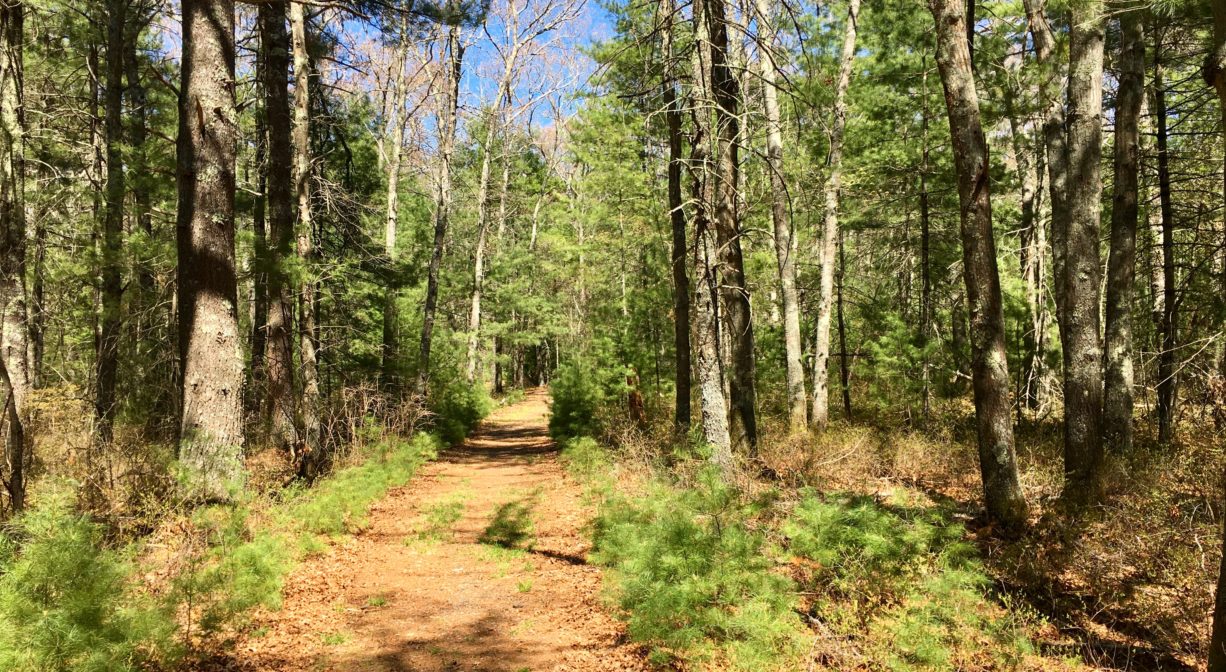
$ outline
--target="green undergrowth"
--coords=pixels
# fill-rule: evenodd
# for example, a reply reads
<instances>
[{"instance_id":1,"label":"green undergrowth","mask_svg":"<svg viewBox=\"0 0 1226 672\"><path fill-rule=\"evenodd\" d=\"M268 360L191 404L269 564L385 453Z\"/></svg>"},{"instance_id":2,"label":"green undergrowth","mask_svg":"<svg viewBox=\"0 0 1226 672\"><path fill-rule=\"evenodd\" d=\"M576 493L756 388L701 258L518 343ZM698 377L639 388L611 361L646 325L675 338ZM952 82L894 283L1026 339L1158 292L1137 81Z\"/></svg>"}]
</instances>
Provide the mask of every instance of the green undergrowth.
<instances>
[{"instance_id":1,"label":"green undergrowth","mask_svg":"<svg viewBox=\"0 0 1226 672\"><path fill-rule=\"evenodd\" d=\"M701 668L753 670L804 669L808 651L829 670L855 668L896 672L1033 669L1034 651L1027 634L1038 625L1037 616L992 594L990 580L962 526L953 520L952 512L904 489L889 499L803 490L786 497L775 491L753 499L723 483L714 471L703 469L685 484L659 472L632 496L614 488L615 458L595 441L583 437L563 444L562 462L598 496L598 516L593 525L594 547L591 559L609 568L609 596L627 623L630 637L651 647L653 661L661 664L676 660Z\"/></svg>"},{"instance_id":2,"label":"green undergrowth","mask_svg":"<svg viewBox=\"0 0 1226 672\"><path fill-rule=\"evenodd\" d=\"M874 497L839 494L824 496L808 490L781 529L788 539L789 552L801 561L803 587L816 596L811 605L812 616L841 635L859 641L865 653L883 669L900 672L958 669L1019 669L1034 649L1026 633L1026 612L1005 608L989 594L991 581L978 558L979 550L967 541L963 525L952 522L949 510L923 503L904 492L883 503Z\"/></svg>"},{"instance_id":3,"label":"green undergrowth","mask_svg":"<svg viewBox=\"0 0 1226 672\"><path fill-rule=\"evenodd\" d=\"M309 489L282 491L280 501L250 496L230 505L205 506L187 511L157 543L137 542L117 548L107 542L104 527L79 512L70 483L46 489L35 505L0 532L0 669L13 672L101 672L172 668L185 657L208 651L213 644L225 647L256 606L278 608L285 574L303 557L324 547L327 537L353 532L366 525L369 508L391 488L407 482L419 466L435 456L443 443L433 435L419 434L410 439L389 438L359 449L364 457L356 465L338 469ZM141 563L156 563L170 578L150 583L137 569Z\"/></svg>"}]
</instances>

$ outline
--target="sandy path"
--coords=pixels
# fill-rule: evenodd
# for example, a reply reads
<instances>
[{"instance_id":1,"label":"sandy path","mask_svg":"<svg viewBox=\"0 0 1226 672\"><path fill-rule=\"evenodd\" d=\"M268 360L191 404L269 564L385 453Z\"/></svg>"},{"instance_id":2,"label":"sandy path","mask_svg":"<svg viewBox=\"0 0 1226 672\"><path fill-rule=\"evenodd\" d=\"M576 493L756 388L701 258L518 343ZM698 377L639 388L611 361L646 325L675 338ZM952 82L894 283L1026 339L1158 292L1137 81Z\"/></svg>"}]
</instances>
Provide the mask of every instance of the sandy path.
<instances>
[{"instance_id":1,"label":"sandy path","mask_svg":"<svg viewBox=\"0 0 1226 672\"><path fill-rule=\"evenodd\" d=\"M246 670L446 671L645 670L639 649L624 642L623 627L600 606L601 571L583 560L589 548L583 528L592 513L581 501L581 488L566 476L546 431L547 394L534 390L522 402L495 411L468 441L423 468L407 487L397 489L374 507L368 529L299 567L288 579L283 609L260 616L253 633L235 644L231 668ZM498 508L511 501L530 505L536 540L531 551L508 551L477 542ZM430 512L453 523L430 528Z\"/></svg>"}]
</instances>

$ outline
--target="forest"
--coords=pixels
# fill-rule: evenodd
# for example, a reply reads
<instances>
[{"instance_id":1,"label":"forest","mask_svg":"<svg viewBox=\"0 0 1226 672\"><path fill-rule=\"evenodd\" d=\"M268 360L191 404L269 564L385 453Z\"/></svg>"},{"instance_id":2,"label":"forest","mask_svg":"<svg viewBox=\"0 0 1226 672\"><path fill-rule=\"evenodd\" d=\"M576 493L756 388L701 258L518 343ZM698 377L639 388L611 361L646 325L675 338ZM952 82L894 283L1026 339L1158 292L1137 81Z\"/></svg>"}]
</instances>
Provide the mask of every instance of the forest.
<instances>
[{"instance_id":1,"label":"forest","mask_svg":"<svg viewBox=\"0 0 1226 672\"><path fill-rule=\"evenodd\" d=\"M1143 671L1226 669L1226 0L82 0L0 0L0 669L18 672L354 670Z\"/></svg>"}]
</instances>

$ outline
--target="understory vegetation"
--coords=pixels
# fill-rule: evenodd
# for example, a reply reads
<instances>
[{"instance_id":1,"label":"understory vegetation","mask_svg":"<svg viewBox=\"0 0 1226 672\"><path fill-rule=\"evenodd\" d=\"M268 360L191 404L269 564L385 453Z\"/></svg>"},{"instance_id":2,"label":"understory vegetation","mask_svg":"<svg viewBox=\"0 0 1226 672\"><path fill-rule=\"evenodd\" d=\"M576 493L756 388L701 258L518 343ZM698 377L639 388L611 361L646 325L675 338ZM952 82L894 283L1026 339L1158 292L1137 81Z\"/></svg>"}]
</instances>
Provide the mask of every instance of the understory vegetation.
<instances>
[{"instance_id":1,"label":"understory vegetation","mask_svg":"<svg viewBox=\"0 0 1226 672\"><path fill-rule=\"evenodd\" d=\"M11 521L0 546L0 668L17 672L95 672L173 668L179 662L217 653L248 622L256 607L278 608L284 578L298 561L325 548L329 538L361 530L370 507L391 488L406 484L420 465L433 458L445 444L439 437L422 431L409 438L383 433L374 421L367 421L357 442L336 469L309 488L276 489L228 504L194 508L184 503L162 512L158 529L138 539L108 536L109 529L82 512L72 483L46 484L35 506Z\"/></svg>"}]
</instances>

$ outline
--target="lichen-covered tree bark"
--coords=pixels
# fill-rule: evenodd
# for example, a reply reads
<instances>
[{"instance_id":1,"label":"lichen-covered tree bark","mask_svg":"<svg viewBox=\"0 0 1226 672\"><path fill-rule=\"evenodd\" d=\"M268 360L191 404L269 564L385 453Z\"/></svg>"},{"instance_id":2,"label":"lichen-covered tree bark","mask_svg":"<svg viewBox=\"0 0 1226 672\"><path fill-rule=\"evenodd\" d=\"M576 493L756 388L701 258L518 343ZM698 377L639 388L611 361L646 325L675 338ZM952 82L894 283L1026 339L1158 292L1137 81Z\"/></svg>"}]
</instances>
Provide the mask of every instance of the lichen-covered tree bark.
<instances>
[{"instance_id":1,"label":"lichen-covered tree bark","mask_svg":"<svg viewBox=\"0 0 1226 672\"><path fill-rule=\"evenodd\" d=\"M713 130L709 28L705 15L707 8L707 0L693 0L694 37L697 48L692 51L693 76L691 109L694 119L690 165L696 242L694 258L695 276L694 313L695 364L701 402L701 425L704 442L711 448L711 461L725 476L729 475L733 462L728 410L720 361L718 317L716 309L718 298L715 243L709 215L715 198L714 171L711 158Z\"/></svg>"},{"instance_id":2,"label":"lichen-covered tree bark","mask_svg":"<svg viewBox=\"0 0 1226 672\"><path fill-rule=\"evenodd\" d=\"M308 49L304 3L291 1L289 11L294 71L293 146L294 183L297 205L297 250L301 269L299 275L299 351L302 385L299 413L301 429L299 440L303 454L300 465L306 467L318 459L320 446L320 396L316 339L318 300L313 266L315 261L310 187L311 165L309 119L310 99L309 78L311 69Z\"/></svg>"},{"instance_id":3,"label":"lichen-covered tree bark","mask_svg":"<svg viewBox=\"0 0 1226 672\"><path fill-rule=\"evenodd\" d=\"M1134 379L1131 307L1135 282L1135 255L1138 214L1138 182L1140 147L1139 122L1144 91L1144 35L1141 11L1129 10L1120 15L1121 44L1118 60L1119 80L1115 112L1114 181L1107 287L1104 343L1105 353L1104 392L1104 436L1107 446L1119 452L1129 452L1132 447L1133 385Z\"/></svg>"},{"instance_id":4,"label":"lichen-covered tree bark","mask_svg":"<svg viewBox=\"0 0 1226 672\"><path fill-rule=\"evenodd\" d=\"M858 16L860 4L859 0L850 0L840 59L840 71L836 85L827 162L827 178L823 189L824 201L824 216L817 257L821 267L814 359L812 413L811 422L815 428L822 429L827 425L829 414L829 360L831 327L834 303L834 288L836 257L838 246L838 204L841 175L842 150L847 111L846 94L850 82L855 54Z\"/></svg>"},{"instance_id":5,"label":"lichen-covered tree bark","mask_svg":"<svg viewBox=\"0 0 1226 672\"><path fill-rule=\"evenodd\" d=\"M977 92L966 38L964 6L955 0L930 0L929 5L936 24L937 60L945 92L958 185L964 276L971 316L972 371L980 464L986 507L990 515L1006 527L1015 528L1025 525L1028 507L1019 484L1012 429L1003 314L991 212L988 148L981 123Z\"/></svg>"},{"instance_id":6,"label":"lichen-covered tree bark","mask_svg":"<svg viewBox=\"0 0 1226 672\"><path fill-rule=\"evenodd\" d=\"M22 116L22 92L24 5L18 2L0 3L0 331L0 385L5 393L7 482L11 511L21 511L24 505L24 467L27 438L26 427L29 418L28 401L30 386L28 355L29 334L26 312L25 256L24 141L24 120Z\"/></svg>"},{"instance_id":7,"label":"lichen-covered tree bark","mask_svg":"<svg viewBox=\"0 0 1226 672\"><path fill-rule=\"evenodd\" d=\"M258 18L263 50L263 80L268 153L266 172L267 207L269 218L266 264L267 321L265 329L264 386L263 414L269 424L270 438L278 448L291 449L297 440L294 393L292 281L287 271L294 254L294 221L295 199L293 176L292 120L289 99L290 36L287 27L287 1L262 2L258 7Z\"/></svg>"},{"instance_id":8,"label":"lichen-covered tree bark","mask_svg":"<svg viewBox=\"0 0 1226 672\"><path fill-rule=\"evenodd\" d=\"M807 408L799 313L799 302L796 281L795 238L790 212L787 185L783 176L783 146L781 120L777 88L777 65L774 58L774 50L777 46L770 4L767 0L755 0L759 31L758 61L766 122L766 162L771 184L771 214L778 271L784 335L786 381L790 423L793 431L803 430L807 423Z\"/></svg>"},{"instance_id":9,"label":"lichen-covered tree bark","mask_svg":"<svg viewBox=\"0 0 1226 672\"><path fill-rule=\"evenodd\" d=\"M1065 425L1064 457L1066 477L1065 494L1074 500L1090 502L1099 498L1102 451L1103 371L1100 323L1101 275L1100 253L1102 96L1104 33L1102 0L1077 0L1071 4L1070 55L1066 143L1068 223L1064 235L1064 337L1063 342Z\"/></svg>"},{"instance_id":10,"label":"lichen-covered tree bark","mask_svg":"<svg viewBox=\"0 0 1226 672\"><path fill-rule=\"evenodd\" d=\"M243 419L242 404L243 358L238 330L235 255L235 160L238 134L234 88L234 5L232 0L186 0L183 4L183 47L177 159L179 193L177 226L180 351L182 377L179 458L188 476L188 488L193 498L206 501L229 500L242 480Z\"/></svg>"}]
</instances>

